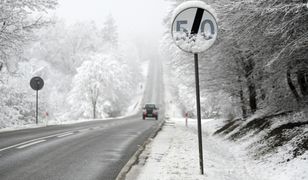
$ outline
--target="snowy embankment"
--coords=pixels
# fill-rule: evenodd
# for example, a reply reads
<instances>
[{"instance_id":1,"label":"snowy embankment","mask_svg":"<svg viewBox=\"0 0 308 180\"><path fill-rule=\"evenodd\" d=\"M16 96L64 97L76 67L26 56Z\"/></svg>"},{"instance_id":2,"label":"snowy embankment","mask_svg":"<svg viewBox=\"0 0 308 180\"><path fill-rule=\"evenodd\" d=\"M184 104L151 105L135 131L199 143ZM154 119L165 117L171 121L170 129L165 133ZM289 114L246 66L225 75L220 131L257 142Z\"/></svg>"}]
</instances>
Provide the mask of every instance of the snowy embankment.
<instances>
[{"instance_id":1,"label":"snowy embankment","mask_svg":"<svg viewBox=\"0 0 308 180\"><path fill-rule=\"evenodd\" d=\"M212 136L215 129L222 126L222 120L203 120L203 140L204 162L205 175L200 175L198 151L198 145L196 129L196 120L190 119L188 121L188 127L185 127L185 118L172 118L166 120L166 123L162 130L158 135L139 157L139 163L132 168L126 179L130 180L135 179L145 179L149 180L154 179L160 180L165 179L200 179L223 180L228 179L232 180L239 179L245 180L250 179L262 179L260 178L256 178L256 174L252 171L250 171L251 167L248 162L250 161L243 150L240 150L240 147L224 140L218 137ZM168 110L167 114L178 114L179 110L172 104L167 104Z\"/></svg>"},{"instance_id":2,"label":"snowy embankment","mask_svg":"<svg viewBox=\"0 0 308 180\"><path fill-rule=\"evenodd\" d=\"M159 180L180 179L196 179L219 180L278 180L301 180L308 179L308 163L307 159L301 158L294 159L289 162L280 163L279 156L283 156L283 154L275 154L276 158L268 159L268 161L262 160L256 160L247 152L247 142L235 143L225 139L221 136L212 134L225 123L223 120L214 119L202 120L204 165L205 176L200 175L199 164L196 120L188 119L188 127L185 127L185 118L172 118L166 121L164 128L139 157L139 163L132 168L126 179L130 180L135 179ZM174 113L169 111L170 115Z\"/></svg>"},{"instance_id":3,"label":"snowy embankment","mask_svg":"<svg viewBox=\"0 0 308 180\"><path fill-rule=\"evenodd\" d=\"M257 179L251 168L243 151L238 151L239 148L216 137L210 135L208 130L215 126L219 123L219 120L207 121L208 126L203 129L203 137L204 165L205 175L200 175L197 136L195 127L196 121L192 120L188 123L188 129L185 125L183 118L172 118L166 122L166 124L163 129L153 141L140 156L139 164L135 166L127 177L127 179L145 179L149 180L174 179L199 179L222 180L228 179L232 180L241 179L239 180Z\"/></svg>"},{"instance_id":4,"label":"snowy embankment","mask_svg":"<svg viewBox=\"0 0 308 180\"><path fill-rule=\"evenodd\" d=\"M165 94L166 120L165 126L146 148L140 156L137 164L132 167L126 178L128 180L169 180L173 179L180 180L188 180L192 179L197 180L201 179L212 180L263 180L304 180L308 179L308 152L296 158L285 161L281 161L287 154L286 148L292 146L292 142L281 148L276 152L271 152L262 158L256 158L255 154L258 154L256 147L264 145L260 140L268 131L256 133L249 130L247 134L242 136L245 137L239 141L229 140L232 134L240 131L241 127L245 127L245 123L237 122L231 123L221 119L207 119L202 120L203 143L204 169L205 175L200 175L198 150L197 127L197 123L195 119L188 119L188 126L185 125L185 119L181 117L181 111L177 106L171 92L171 86L165 82ZM279 117L270 119L276 122L272 124L272 130L284 124L284 119ZM293 117L297 121L306 120L299 116ZM256 117L246 120L247 124L251 124ZM229 128L228 134L224 131ZM303 130L302 134L308 131ZM250 135L255 133L255 137ZM231 125L226 128L227 124Z\"/></svg>"}]
</instances>

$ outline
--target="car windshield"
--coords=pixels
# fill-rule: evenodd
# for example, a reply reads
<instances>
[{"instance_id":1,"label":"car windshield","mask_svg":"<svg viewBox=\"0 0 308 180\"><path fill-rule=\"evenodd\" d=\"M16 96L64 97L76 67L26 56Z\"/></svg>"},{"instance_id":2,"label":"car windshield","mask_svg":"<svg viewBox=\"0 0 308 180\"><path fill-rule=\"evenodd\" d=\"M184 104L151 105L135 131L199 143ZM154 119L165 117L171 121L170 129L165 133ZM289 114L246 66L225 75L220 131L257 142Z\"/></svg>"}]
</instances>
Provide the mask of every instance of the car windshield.
<instances>
[{"instance_id":1,"label":"car windshield","mask_svg":"<svg viewBox=\"0 0 308 180\"><path fill-rule=\"evenodd\" d=\"M155 109L155 105L153 104L146 104L145 107L147 109Z\"/></svg>"}]
</instances>

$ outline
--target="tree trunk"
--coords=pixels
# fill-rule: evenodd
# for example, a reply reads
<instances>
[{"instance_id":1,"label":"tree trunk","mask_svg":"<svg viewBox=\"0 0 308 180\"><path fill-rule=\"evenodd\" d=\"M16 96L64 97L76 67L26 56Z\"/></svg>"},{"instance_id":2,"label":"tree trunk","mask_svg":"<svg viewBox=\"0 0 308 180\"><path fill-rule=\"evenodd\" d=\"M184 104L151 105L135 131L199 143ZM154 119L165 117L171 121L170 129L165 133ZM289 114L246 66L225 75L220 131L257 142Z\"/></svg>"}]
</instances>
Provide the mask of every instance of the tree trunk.
<instances>
[{"instance_id":1,"label":"tree trunk","mask_svg":"<svg viewBox=\"0 0 308 180\"><path fill-rule=\"evenodd\" d=\"M249 103L251 111L251 113L255 113L257 109L257 105L256 92L256 87L254 83L252 82L248 82L249 99Z\"/></svg>"},{"instance_id":2,"label":"tree trunk","mask_svg":"<svg viewBox=\"0 0 308 180\"><path fill-rule=\"evenodd\" d=\"M300 89L301 93L304 97L308 96L308 82L307 75L308 73L304 72L306 71L298 71L297 74L297 79Z\"/></svg>"},{"instance_id":3,"label":"tree trunk","mask_svg":"<svg viewBox=\"0 0 308 180\"><path fill-rule=\"evenodd\" d=\"M300 102L300 98L301 99L292 81L291 76L290 69L288 69L286 73L287 81L289 87L297 102Z\"/></svg>"},{"instance_id":4,"label":"tree trunk","mask_svg":"<svg viewBox=\"0 0 308 180\"><path fill-rule=\"evenodd\" d=\"M244 62L245 77L247 81L248 92L249 98L249 104L251 111L252 114L256 112L257 108L257 103L256 90L256 86L255 82L256 80L252 73L255 69L255 64L252 58L248 56L246 60L244 60L245 64ZM253 55L253 53L250 54Z\"/></svg>"},{"instance_id":5,"label":"tree trunk","mask_svg":"<svg viewBox=\"0 0 308 180\"><path fill-rule=\"evenodd\" d=\"M302 98L303 103L307 105L308 105L308 72L307 72L303 70L302 71L298 71L297 74L297 79L299 86L299 88L303 97Z\"/></svg>"},{"instance_id":6,"label":"tree trunk","mask_svg":"<svg viewBox=\"0 0 308 180\"><path fill-rule=\"evenodd\" d=\"M96 102L92 102L93 110L93 119L96 119Z\"/></svg>"},{"instance_id":7,"label":"tree trunk","mask_svg":"<svg viewBox=\"0 0 308 180\"><path fill-rule=\"evenodd\" d=\"M238 83L240 84L240 88L239 93L240 101L242 113L242 117L243 119L247 118L247 111L245 103L245 99L242 85L241 84L242 80L241 82L241 78L242 77L238 76Z\"/></svg>"},{"instance_id":8,"label":"tree trunk","mask_svg":"<svg viewBox=\"0 0 308 180\"><path fill-rule=\"evenodd\" d=\"M246 108L245 103L244 95L242 87L241 88L239 92L241 104L242 116L243 119L247 118L247 112Z\"/></svg>"}]
</instances>

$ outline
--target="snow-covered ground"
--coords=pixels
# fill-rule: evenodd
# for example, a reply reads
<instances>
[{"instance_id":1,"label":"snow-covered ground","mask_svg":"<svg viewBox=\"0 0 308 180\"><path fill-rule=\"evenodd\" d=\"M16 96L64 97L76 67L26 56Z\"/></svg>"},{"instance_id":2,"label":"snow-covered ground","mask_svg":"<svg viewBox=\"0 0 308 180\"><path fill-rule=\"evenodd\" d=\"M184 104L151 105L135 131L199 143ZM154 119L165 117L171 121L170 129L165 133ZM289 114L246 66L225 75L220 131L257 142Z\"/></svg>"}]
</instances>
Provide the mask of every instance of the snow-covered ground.
<instances>
[{"instance_id":1,"label":"snow-covered ground","mask_svg":"<svg viewBox=\"0 0 308 180\"><path fill-rule=\"evenodd\" d=\"M216 128L222 124L222 120L216 120L212 119L208 120L203 120L203 141L204 165L205 175L200 175L198 150L198 146L196 126L196 120L188 119L188 127L185 126L185 119L177 117L178 118L171 117L171 119L167 119L165 125L162 130L152 142L146 148L144 152L140 155L140 159L138 164L132 168L131 172L127 176L127 180L139 179L156 180L167 179L208 179L215 180L256 179L254 174L249 170L246 157L243 151L239 151L237 147L218 138L211 135ZM178 115L179 111L175 105L166 103L167 115ZM169 97L170 93L166 92Z\"/></svg>"},{"instance_id":2,"label":"snow-covered ground","mask_svg":"<svg viewBox=\"0 0 308 180\"><path fill-rule=\"evenodd\" d=\"M162 129L154 139L147 145L145 149L140 155L137 164L134 165L126 176L126 180L204 180L277 180L308 180L308 152L299 158L291 160L290 162L281 163L281 157L284 152L276 154L266 159L257 160L248 154L248 148L249 141L241 142L232 142L224 138L223 136L213 135L216 130L223 125L224 120L220 119L202 119L204 168L205 175L200 175L197 132L197 123L195 119L189 119L186 127L185 119L181 116L180 109L178 108L172 95L170 84L165 82L165 94L166 122Z\"/></svg>"},{"instance_id":3,"label":"snow-covered ground","mask_svg":"<svg viewBox=\"0 0 308 180\"><path fill-rule=\"evenodd\" d=\"M308 161L302 158L293 160L288 163L280 163L273 161L263 162L254 160L246 154L245 145L228 141L218 136L211 135L224 121L215 119L203 120L203 141L204 169L205 175L200 175L196 124L196 120L188 119L188 127L185 127L185 118L170 118L166 123L162 130L157 136L146 148L139 158L139 163L132 168L126 179L131 180L135 179L142 180L169 180L192 179L197 180L201 179L214 180L276 180L304 180L308 179Z\"/></svg>"}]
</instances>

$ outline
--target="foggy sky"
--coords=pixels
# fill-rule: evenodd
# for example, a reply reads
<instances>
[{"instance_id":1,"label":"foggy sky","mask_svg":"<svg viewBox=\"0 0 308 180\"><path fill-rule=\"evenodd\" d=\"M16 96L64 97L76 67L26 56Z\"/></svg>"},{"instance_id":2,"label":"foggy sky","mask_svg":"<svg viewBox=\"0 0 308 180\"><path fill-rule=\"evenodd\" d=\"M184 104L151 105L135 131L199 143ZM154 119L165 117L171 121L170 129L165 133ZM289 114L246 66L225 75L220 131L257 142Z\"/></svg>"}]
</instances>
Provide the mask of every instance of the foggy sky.
<instances>
[{"instance_id":1,"label":"foggy sky","mask_svg":"<svg viewBox=\"0 0 308 180\"><path fill-rule=\"evenodd\" d=\"M79 21L87 21L94 20L98 26L102 25L108 15L111 14L116 21L118 28L120 39L128 40L132 40L137 39L140 41L144 41L156 43L158 41L163 30L162 22L169 7L168 3L163 0L59 0L59 5L56 11L56 15L64 19L68 23L73 23Z\"/></svg>"}]
</instances>

